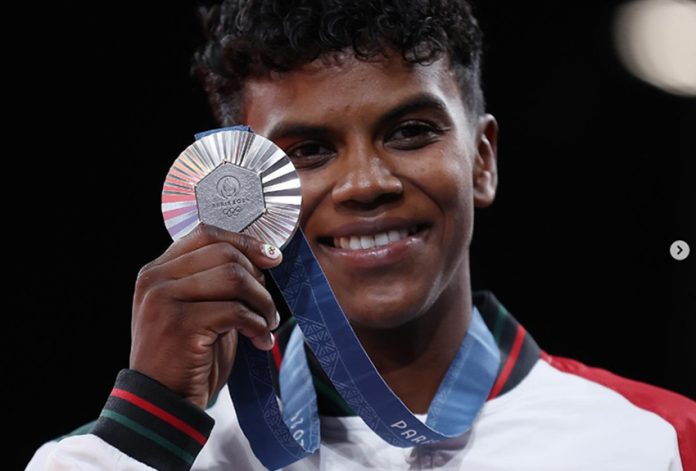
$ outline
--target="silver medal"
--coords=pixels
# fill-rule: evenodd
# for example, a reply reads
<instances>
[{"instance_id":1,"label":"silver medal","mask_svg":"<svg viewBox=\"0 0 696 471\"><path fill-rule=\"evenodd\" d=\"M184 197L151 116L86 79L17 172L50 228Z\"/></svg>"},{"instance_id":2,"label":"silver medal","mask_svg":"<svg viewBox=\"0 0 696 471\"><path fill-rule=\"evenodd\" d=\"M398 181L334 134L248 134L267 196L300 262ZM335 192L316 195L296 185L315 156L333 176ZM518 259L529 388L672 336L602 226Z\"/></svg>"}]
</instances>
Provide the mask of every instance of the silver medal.
<instances>
[{"instance_id":1,"label":"silver medal","mask_svg":"<svg viewBox=\"0 0 696 471\"><path fill-rule=\"evenodd\" d=\"M218 131L192 143L176 160L170 169L165 181L162 196L162 211L167 229L175 241L189 233L200 223L211 225L233 232L241 232L281 248L288 242L298 227L301 203L300 181L297 172L287 156L278 146L261 136L247 131Z\"/></svg>"}]
</instances>

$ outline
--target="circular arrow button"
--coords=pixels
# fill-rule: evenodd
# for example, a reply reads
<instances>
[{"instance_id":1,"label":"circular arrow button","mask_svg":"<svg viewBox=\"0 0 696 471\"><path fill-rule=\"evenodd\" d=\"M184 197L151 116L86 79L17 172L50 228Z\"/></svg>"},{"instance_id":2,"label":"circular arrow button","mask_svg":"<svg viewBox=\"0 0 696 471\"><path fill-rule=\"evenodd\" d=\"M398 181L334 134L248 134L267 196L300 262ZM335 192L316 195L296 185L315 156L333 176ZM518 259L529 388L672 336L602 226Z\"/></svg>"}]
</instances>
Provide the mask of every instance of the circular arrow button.
<instances>
[{"instance_id":1,"label":"circular arrow button","mask_svg":"<svg viewBox=\"0 0 696 471\"><path fill-rule=\"evenodd\" d=\"M690 247L686 242L681 240L677 240L672 243L670 247L670 253L672 257L676 260L681 261L685 259L689 256L690 252Z\"/></svg>"}]
</instances>

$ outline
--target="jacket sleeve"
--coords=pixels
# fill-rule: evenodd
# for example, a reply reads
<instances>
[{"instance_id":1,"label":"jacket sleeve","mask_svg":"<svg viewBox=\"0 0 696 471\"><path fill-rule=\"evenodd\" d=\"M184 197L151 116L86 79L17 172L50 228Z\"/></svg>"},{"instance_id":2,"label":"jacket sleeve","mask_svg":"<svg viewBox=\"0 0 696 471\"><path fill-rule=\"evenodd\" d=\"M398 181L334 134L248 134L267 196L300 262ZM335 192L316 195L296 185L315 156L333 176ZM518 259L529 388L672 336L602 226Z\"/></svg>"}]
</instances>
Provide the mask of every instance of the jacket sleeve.
<instances>
[{"instance_id":1,"label":"jacket sleeve","mask_svg":"<svg viewBox=\"0 0 696 471\"><path fill-rule=\"evenodd\" d=\"M188 471L210 435L215 421L194 404L180 397L167 388L146 376L132 370L122 370L119 374L114 387L97 421L89 434L73 437L45 444L37 451L27 467L28 471L47 470L51 471L74 470L113 470L123 471L153 469L180 471Z\"/></svg>"}]
</instances>

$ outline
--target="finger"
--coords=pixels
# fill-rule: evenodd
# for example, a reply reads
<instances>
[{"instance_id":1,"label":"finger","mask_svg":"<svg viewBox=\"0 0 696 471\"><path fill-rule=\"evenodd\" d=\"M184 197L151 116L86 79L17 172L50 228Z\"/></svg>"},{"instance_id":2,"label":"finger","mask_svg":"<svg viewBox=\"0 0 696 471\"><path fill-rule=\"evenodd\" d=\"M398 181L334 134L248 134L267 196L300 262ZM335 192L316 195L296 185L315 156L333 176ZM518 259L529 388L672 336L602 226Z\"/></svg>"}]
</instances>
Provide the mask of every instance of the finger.
<instances>
[{"instance_id":1,"label":"finger","mask_svg":"<svg viewBox=\"0 0 696 471\"><path fill-rule=\"evenodd\" d=\"M231 232L209 225L199 224L192 232L172 244L158 260L160 264L174 259L184 254L205 246L221 242L225 242L231 244L243 253L253 264L262 269L274 267L282 261L282 255L279 249L245 234Z\"/></svg>"},{"instance_id":2,"label":"finger","mask_svg":"<svg viewBox=\"0 0 696 471\"><path fill-rule=\"evenodd\" d=\"M155 267L151 271L163 274L158 278L165 277L168 279L180 279L222 265L229 263L236 263L240 265L250 273L257 281L263 281L263 274L261 270L253 264L244 254L231 244L226 242L219 242L201 247Z\"/></svg>"},{"instance_id":3,"label":"finger","mask_svg":"<svg viewBox=\"0 0 696 471\"><path fill-rule=\"evenodd\" d=\"M235 330L251 340L252 344L262 350L269 350L273 347L274 337L268 328L266 319L241 302L235 301L228 301L224 302L207 302L191 303L186 306L183 322L189 325L188 329L195 331L199 329L212 330L217 336L225 335L231 331Z\"/></svg>"},{"instance_id":4,"label":"finger","mask_svg":"<svg viewBox=\"0 0 696 471\"><path fill-rule=\"evenodd\" d=\"M252 310L263 316L266 320L269 327L274 328L276 321L275 306L269 292L245 269L241 265L234 263L226 263L181 279L168 282L166 288L176 300L187 302L228 301L242 301Z\"/></svg>"}]
</instances>

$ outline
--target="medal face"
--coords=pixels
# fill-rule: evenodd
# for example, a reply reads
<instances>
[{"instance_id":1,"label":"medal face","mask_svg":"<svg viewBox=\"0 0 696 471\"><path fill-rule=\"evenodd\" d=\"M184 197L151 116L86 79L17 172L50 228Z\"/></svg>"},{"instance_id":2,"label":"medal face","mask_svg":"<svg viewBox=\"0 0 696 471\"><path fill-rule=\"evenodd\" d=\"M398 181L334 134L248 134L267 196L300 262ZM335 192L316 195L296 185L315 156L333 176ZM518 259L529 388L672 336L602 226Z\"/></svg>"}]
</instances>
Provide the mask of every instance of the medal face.
<instances>
[{"instance_id":1,"label":"medal face","mask_svg":"<svg viewBox=\"0 0 696 471\"><path fill-rule=\"evenodd\" d=\"M232 232L241 232L265 212L265 207L261 180L257 174L242 167L227 162L223 162L199 182L195 189L195 194L198 205L199 218L201 222L219 227Z\"/></svg>"},{"instance_id":2,"label":"medal face","mask_svg":"<svg viewBox=\"0 0 696 471\"><path fill-rule=\"evenodd\" d=\"M190 232L200 223L215 226L228 231L244 233L280 248L286 245L298 227L301 203L300 180L294 167L284 152L271 141L247 131L227 130L207 135L193 143L176 159L165 180L162 196L162 212L167 229L175 241Z\"/></svg>"}]
</instances>

